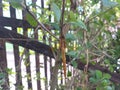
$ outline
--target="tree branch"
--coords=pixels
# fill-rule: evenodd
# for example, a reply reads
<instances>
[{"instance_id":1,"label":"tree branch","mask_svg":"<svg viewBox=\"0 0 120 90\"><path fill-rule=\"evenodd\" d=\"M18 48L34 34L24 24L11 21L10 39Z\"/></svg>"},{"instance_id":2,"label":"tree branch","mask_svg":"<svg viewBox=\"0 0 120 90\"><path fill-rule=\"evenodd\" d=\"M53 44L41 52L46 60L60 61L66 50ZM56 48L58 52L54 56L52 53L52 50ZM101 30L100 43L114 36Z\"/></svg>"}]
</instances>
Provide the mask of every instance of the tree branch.
<instances>
[{"instance_id":1,"label":"tree branch","mask_svg":"<svg viewBox=\"0 0 120 90\"><path fill-rule=\"evenodd\" d=\"M30 11L26 5L22 5L24 9L25 10L31 15L41 28L47 32L57 40L59 41L59 40L52 32L51 33L49 29L44 26L45 25L38 21L38 20L34 14Z\"/></svg>"}]
</instances>

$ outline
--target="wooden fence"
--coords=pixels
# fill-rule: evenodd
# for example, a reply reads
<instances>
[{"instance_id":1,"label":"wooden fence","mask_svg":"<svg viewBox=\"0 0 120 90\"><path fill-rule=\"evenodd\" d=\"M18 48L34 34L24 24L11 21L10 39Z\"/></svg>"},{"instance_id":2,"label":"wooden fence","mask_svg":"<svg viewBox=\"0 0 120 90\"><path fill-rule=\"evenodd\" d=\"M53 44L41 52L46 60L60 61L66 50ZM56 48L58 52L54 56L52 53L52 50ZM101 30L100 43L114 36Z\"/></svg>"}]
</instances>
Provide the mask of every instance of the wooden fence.
<instances>
[{"instance_id":1,"label":"wooden fence","mask_svg":"<svg viewBox=\"0 0 120 90\"><path fill-rule=\"evenodd\" d=\"M30 25L25 19L25 17L26 11L23 11L15 9L11 6L9 6L5 11L3 7L0 7L0 69L2 73L6 73L6 68L8 72L9 70L8 63L9 65L10 61L7 60L12 57L7 56L7 50L6 43L11 43L13 48L12 51L14 58L13 66L15 66L15 75L14 73L15 82L14 84L15 90L38 90L48 90L49 88L48 86L51 74L51 69L53 65L54 61L53 56L51 49L51 47L47 45L51 44L50 40L52 39L49 34L44 34L41 30L41 29L36 32L34 32L35 30L35 28ZM5 84L3 85L2 86L4 90L9 90L13 90L13 88L11 89L10 84L9 73L5 78ZM32 81L32 75L33 71L31 71L31 65L32 63L30 62L35 62L35 71L36 77L35 81L36 83L35 85ZM37 3L35 2L42 4L40 5L43 9L44 7L44 0L32 0L31 2ZM25 77L23 76L22 75L23 72L26 72L27 84L27 89L22 88L25 87L24 82L23 82ZM26 62L28 62L24 65L26 70L22 72L22 68L21 63L25 58L24 64ZM31 61L30 55L31 49L34 54L32 57L36 58L33 60L35 61ZM10 4L0 0L0 4L3 3ZM44 74L42 78L41 76L41 73ZM30 34L32 31L32 36L30 36ZM38 32L42 34L38 35ZM49 37L45 36L48 35ZM42 59L41 57L42 55ZM41 71L42 69L42 73ZM20 33L21 32L23 33ZM13 71L13 68L12 69ZM43 85L45 86L42 86Z\"/></svg>"},{"instance_id":2,"label":"wooden fence","mask_svg":"<svg viewBox=\"0 0 120 90\"><path fill-rule=\"evenodd\" d=\"M52 68L54 65L55 60L52 58L54 58L53 53L51 49L51 46L57 46L55 42L54 44L52 41L53 37L47 33L42 32L41 28L37 31L35 31L35 27L32 27L26 20L26 16L25 18L26 12L26 11L19 10L15 9L7 3L9 6L7 9L0 7L0 74L2 73L5 74L5 80L3 86L2 84L3 90L49 90L50 88L49 86L52 74ZM116 74L112 73L107 69L100 66L96 65L89 64L89 66L88 68L95 70L101 70L102 72L109 73L111 76L112 74L111 81L115 82L120 83L120 79L119 74ZM44 4L46 0L32 0L30 1L35 3L39 3L41 8L45 8L45 4ZM13 56L12 61L9 61L10 59L8 51L7 52L8 47L9 46L5 45L9 43L11 43L12 49L11 51ZM78 67L76 68L83 70L85 66L85 64L81 62L76 60L78 64ZM11 88L11 79L8 77L10 77L12 72L11 70L13 70L15 72L13 78L12 76L14 82L12 82L14 88ZM60 76L61 79L59 80L59 84L63 84L64 83L62 79L62 70L59 76ZM12 62L14 68L9 68L9 64L10 62L12 66ZM6 3L5 1L0 0L0 6L1 4L2 3ZM66 56L68 62L70 61L69 56ZM51 16L48 16L49 20L51 20ZM55 34L54 30L50 30ZM34 80L33 78L33 74L35 74ZM25 70L24 72L23 70L23 66ZM23 73L25 73L24 77L23 74ZM1 76L0 75L0 80L1 80ZM33 53L31 56L31 52ZM8 74L6 74L6 73L10 73ZM34 63L34 68L33 66ZM26 80L26 85L25 83ZM34 73L33 71L34 69Z\"/></svg>"}]
</instances>

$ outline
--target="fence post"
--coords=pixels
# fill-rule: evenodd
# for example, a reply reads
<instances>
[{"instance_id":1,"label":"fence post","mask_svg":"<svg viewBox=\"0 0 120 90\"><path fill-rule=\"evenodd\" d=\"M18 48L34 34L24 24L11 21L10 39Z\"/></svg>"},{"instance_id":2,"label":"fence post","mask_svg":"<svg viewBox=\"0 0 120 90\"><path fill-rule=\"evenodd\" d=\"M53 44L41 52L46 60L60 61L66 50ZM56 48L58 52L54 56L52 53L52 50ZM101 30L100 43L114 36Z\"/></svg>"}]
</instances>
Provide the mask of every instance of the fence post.
<instances>
[{"instance_id":1,"label":"fence post","mask_svg":"<svg viewBox=\"0 0 120 90\"><path fill-rule=\"evenodd\" d=\"M20 59L19 50L19 46L17 45L13 45L14 53L15 69L16 73L16 79L15 90L18 90L19 88L22 90L22 86L23 86L22 83L22 79L21 70L21 66L20 62L21 64ZM16 14L15 10L11 5L10 8L10 14L11 18L16 18ZM16 33L17 31L17 27L12 27L12 31L13 29ZM21 87L21 88L20 88L20 87Z\"/></svg>"},{"instance_id":2,"label":"fence post","mask_svg":"<svg viewBox=\"0 0 120 90\"><path fill-rule=\"evenodd\" d=\"M9 82L8 75L6 71L7 67L7 63L6 54L5 41L1 39L0 40L0 47L1 45L0 54L0 73L6 74L5 75L5 79L4 77L5 81L3 85L2 84L2 89L5 90L9 90ZM3 16L3 9L4 8L0 7L0 16ZM0 0L1 5L2 4L2 0ZM1 27L2 27L2 26L1 25Z\"/></svg>"},{"instance_id":3,"label":"fence post","mask_svg":"<svg viewBox=\"0 0 120 90\"><path fill-rule=\"evenodd\" d=\"M36 70L37 84L37 90L42 90L41 86L41 82L40 69L40 59L39 55L41 55L39 53L35 52L35 58L36 66ZM38 40L38 30L37 30L35 31L34 32L34 39ZM38 0L31 0L33 1L31 2L36 4L36 1ZM34 6L32 7L36 9L36 6ZM34 29L35 29L35 28L34 27Z\"/></svg>"},{"instance_id":4,"label":"fence post","mask_svg":"<svg viewBox=\"0 0 120 90\"><path fill-rule=\"evenodd\" d=\"M8 75L6 71L7 69L7 65L6 52L5 45L5 41L0 39L0 43L1 47L0 52L0 73L6 74L5 75L4 79L3 77L4 81L4 85L3 83L2 88L4 90L9 90L9 82Z\"/></svg>"},{"instance_id":5,"label":"fence post","mask_svg":"<svg viewBox=\"0 0 120 90\"><path fill-rule=\"evenodd\" d=\"M29 49L25 48L25 55L26 59L25 63L26 61L28 65L26 65L26 68L27 78L28 90L31 89L29 90L33 90L32 87L33 89L32 83L31 70L30 58L30 54ZM23 29L23 35L28 36L28 30L27 32L28 29L24 24ZM27 20L26 19L25 17L27 12L24 10L22 11L23 19L23 20ZM27 44L27 43L26 42L26 44Z\"/></svg>"}]
</instances>

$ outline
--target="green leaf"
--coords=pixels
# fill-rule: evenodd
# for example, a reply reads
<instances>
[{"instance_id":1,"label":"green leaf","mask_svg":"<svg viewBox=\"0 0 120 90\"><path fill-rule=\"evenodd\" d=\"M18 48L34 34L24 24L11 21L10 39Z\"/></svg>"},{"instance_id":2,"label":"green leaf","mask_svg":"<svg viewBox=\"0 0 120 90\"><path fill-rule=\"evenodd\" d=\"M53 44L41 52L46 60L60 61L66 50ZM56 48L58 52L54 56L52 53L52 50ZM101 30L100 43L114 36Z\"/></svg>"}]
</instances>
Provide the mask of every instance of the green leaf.
<instances>
[{"instance_id":1,"label":"green leaf","mask_svg":"<svg viewBox=\"0 0 120 90\"><path fill-rule=\"evenodd\" d=\"M93 5L99 3L99 0L93 0L92 3Z\"/></svg>"},{"instance_id":2,"label":"green leaf","mask_svg":"<svg viewBox=\"0 0 120 90\"><path fill-rule=\"evenodd\" d=\"M4 0L8 2L12 5L13 8L22 9L24 7L22 6L23 0Z\"/></svg>"},{"instance_id":3,"label":"green leaf","mask_svg":"<svg viewBox=\"0 0 120 90\"><path fill-rule=\"evenodd\" d=\"M86 43L86 48L91 48L92 46L93 45L89 42Z\"/></svg>"},{"instance_id":4,"label":"green leaf","mask_svg":"<svg viewBox=\"0 0 120 90\"><path fill-rule=\"evenodd\" d=\"M109 80L104 79L103 81L102 79L101 85L103 86L107 86L109 84Z\"/></svg>"},{"instance_id":5,"label":"green leaf","mask_svg":"<svg viewBox=\"0 0 120 90\"><path fill-rule=\"evenodd\" d=\"M72 75L71 71L68 71L67 74L68 77L72 76Z\"/></svg>"},{"instance_id":6,"label":"green leaf","mask_svg":"<svg viewBox=\"0 0 120 90\"><path fill-rule=\"evenodd\" d=\"M75 69L76 68L77 68L78 63L77 65L76 61L72 61L71 63Z\"/></svg>"},{"instance_id":7,"label":"green leaf","mask_svg":"<svg viewBox=\"0 0 120 90\"><path fill-rule=\"evenodd\" d=\"M78 30L76 34L75 32L75 37L78 38L83 39L83 31L82 30Z\"/></svg>"},{"instance_id":8,"label":"green leaf","mask_svg":"<svg viewBox=\"0 0 120 90\"><path fill-rule=\"evenodd\" d=\"M26 18L26 19L30 24L31 26L36 27L37 26L37 22L33 17L32 15L31 17L31 15L27 13Z\"/></svg>"},{"instance_id":9,"label":"green leaf","mask_svg":"<svg viewBox=\"0 0 120 90\"><path fill-rule=\"evenodd\" d=\"M56 30L60 30L60 28L58 24L56 23L51 23L51 24Z\"/></svg>"},{"instance_id":10,"label":"green leaf","mask_svg":"<svg viewBox=\"0 0 120 90\"><path fill-rule=\"evenodd\" d=\"M4 73L0 73L0 79L1 79L5 78L5 74Z\"/></svg>"},{"instance_id":11,"label":"green leaf","mask_svg":"<svg viewBox=\"0 0 120 90\"><path fill-rule=\"evenodd\" d=\"M11 4L13 8L22 9L22 8L21 4L15 2L11 3Z\"/></svg>"},{"instance_id":12,"label":"green leaf","mask_svg":"<svg viewBox=\"0 0 120 90\"><path fill-rule=\"evenodd\" d=\"M75 90L82 90L81 87L77 87L77 89Z\"/></svg>"},{"instance_id":13,"label":"green leaf","mask_svg":"<svg viewBox=\"0 0 120 90\"><path fill-rule=\"evenodd\" d=\"M103 90L103 87L98 86L97 85L96 90Z\"/></svg>"},{"instance_id":14,"label":"green leaf","mask_svg":"<svg viewBox=\"0 0 120 90\"><path fill-rule=\"evenodd\" d=\"M5 79L1 79L0 82L0 86L4 84L5 84ZM1 90L3 90L1 86L0 89Z\"/></svg>"},{"instance_id":15,"label":"green leaf","mask_svg":"<svg viewBox=\"0 0 120 90\"><path fill-rule=\"evenodd\" d=\"M22 0L4 0L11 3L12 2L20 3L24 1Z\"/></svg>"},{"instance_id":16,"label":"green leaf","mask_svg":"<svg viewBox=\"0 0 120 90\"><path fill-rule=\"evenodd\" d=\"M16 73L12 71L12 68L7 68L6 71L9 75L15 74Z\"/></svg>"},{"instance_id":17,"label":"green leaf","mask_svg":"<svg viewBox=\"0 0 120 90\"><path fill-rule=\"evenodd\" d=\"M69 17L70 19L68 20L72 21L76 21L76 15L74 14L77 14L72 11L70 11L70 16Z\"/></svg>"},{"instance_id":18,"label":"green leaf","mask_svg":"<svg viewBox=\"0 0 120 90\"><path fill-rule=\"evenodd\" d=\"M113 90L111 86L107 86L106 85L105 90Z\"/></svg>"},{"instance_id":19,"label":"green leaf","mask_svg":"<svg viewBox=\"0 0 120 90\"><path fill-rule=\"evenodd\" d=\"M106 73L107 74L103 74L103 78L108 79L112 78L111 77L111 75Z\"/></svg>"},{"instance_id":20,"label":"green leaf","mask_svg":"<svg viewBox=\"0 0 120 90\"><path fill-rule=\"evenodd\" d=\"M102 72L98 70L96 70L95 73L95 75L97 79L101 79L102 77Z\"/></svg>"},{"instance_id":21,"label":"green leaf","mask_svg":"<svg viewBox=\"0 0 120 90\"><path fill-rule=\"evenodd\" d=\"M67 53L68 55L72 57L76 57L77 53L76 51L71 51Z\"/></svg>"},{"instance_id":22,"label":"green leaf","mask_svg":"<svg viewBox=\"0 0 120 90\"><path fill-rule=\"evenodd\" d=\"M54 3L51 4L51 9L54 13L55 17L58 23L59 22L60 22L61 15L61 11L58 6Z\"/></svg>"},{"instance_id":23,"label":"green leaf","mask_svg":"<svg viewBox=\"0 0 120 90\"><path fill-rule=\"evenodd\" d=\"M90 77L89 80L90 82L95 83L96 81L96 79L92 77Z\"/></svg>"},{"instance_id":24,"label":"green leaf","mask_svg":"<svg viewBox=\"0 0 120 90\"><path fill-rule=\"evenodd\" d=\"M81 20L74 22L70 22L71 24L79 27L87 31L88 31L86 25L83 23L85 22L83 22Z\"/></svg>"},{"instance_id":25,"label":"green leaf","mask_svg":"<svg viewBox=\"0 0 120 90\"><path fill-rule=\"evenodd\" d=\"M67 33L65 37L67 41L72 41L76 39L74 35L75 34Z\"/></svg>"},{"instance_id":26,"label":"green leaf","mask_svg":"<svg viewBox=\"0 0 120 90\"><path fill-rule=\"evenodd\" d=\"M118 3L120 3L120 0L117 0Z\"/></svg>"}]
</instances>

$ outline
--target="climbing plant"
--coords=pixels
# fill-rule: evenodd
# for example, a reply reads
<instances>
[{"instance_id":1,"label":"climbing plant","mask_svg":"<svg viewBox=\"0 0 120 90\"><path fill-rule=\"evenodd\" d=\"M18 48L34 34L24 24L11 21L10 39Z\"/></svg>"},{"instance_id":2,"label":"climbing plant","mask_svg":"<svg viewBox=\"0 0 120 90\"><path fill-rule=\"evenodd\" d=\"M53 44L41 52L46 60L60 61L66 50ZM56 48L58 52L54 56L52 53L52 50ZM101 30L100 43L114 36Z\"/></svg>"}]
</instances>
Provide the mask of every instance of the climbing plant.
<instances>
[{"instance_id":1,"label":"climbing plant","mask_svg":"<svg viewBox=\"0 0 120 90\"><path fill-rule=\"evenodd\" d=\"M52 42L57 43L57 47L51 45L56 61L55 65L53 69L53 72L55 72L56 77L52 80L51 85L51 90L55 90L55 88L62 88L66 90L70 90L71 89L73 85L75 90L94 90L92 89L99 90L118 90L119 85L117 85L114 83L110 81L111 75L106 73L99 70L90 70L89 68L89 64L101 66L106 68L112 72L110 73L120 73L118 68L119 66L118 62L119 56L119 37L119 27L117 27L117 21L120 17L120 1L118 0L56 0L49 0L45 2L48 7L43 8L34 3L27 3L23 0L4 0L10 3L14 8L25 10L27 11L26 18L26 19L33 27L37 27L35 30L39 27L43 28L43 32L45 32L49 33L52 38ZM63 72L64 70L65 85L61 86L56 85L57 80L58 70L59 70L62 65ZM79 65L78 62L82 62L85 65L83 69L78 71L77 69ZM74 73L68 70L67 65L70 65L75 68ZM71 60L67 63L66 55L70 56ZM43 24L46 23L49 27L49 28ZM55 29L53 33L50 29ZM57 63L57 62L61 61L62 63ZM35 10L34 7L38 7ZM56 33L56 35L52 34ZM41 11L42 13L38 12Z\"/></svg>"}]
</instances>

